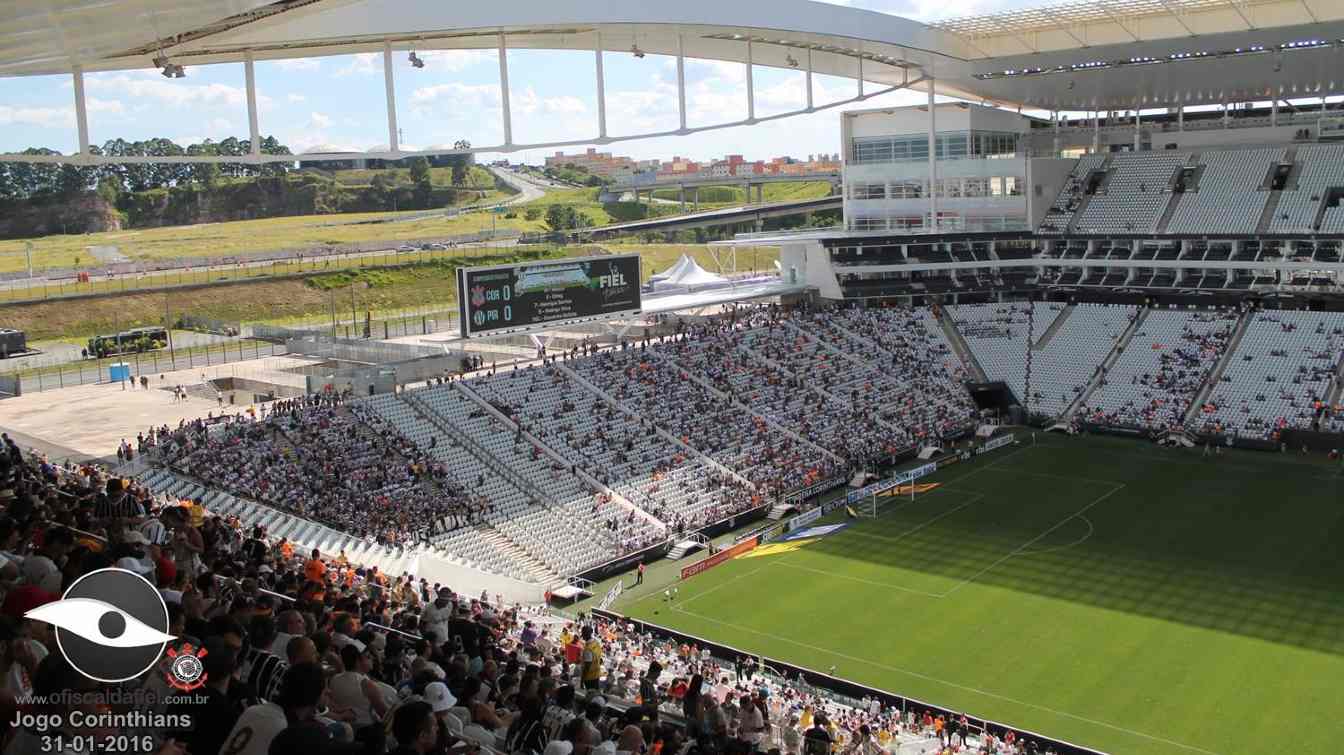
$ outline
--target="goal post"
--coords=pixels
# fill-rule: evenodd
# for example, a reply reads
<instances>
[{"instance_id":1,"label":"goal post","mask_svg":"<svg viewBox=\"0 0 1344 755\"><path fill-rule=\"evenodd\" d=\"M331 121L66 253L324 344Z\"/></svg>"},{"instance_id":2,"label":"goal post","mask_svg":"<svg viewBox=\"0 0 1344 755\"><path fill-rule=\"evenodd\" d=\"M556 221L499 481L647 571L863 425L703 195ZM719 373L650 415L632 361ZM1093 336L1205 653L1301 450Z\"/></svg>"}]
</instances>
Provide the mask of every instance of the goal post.
<instances>
[{"instance_id":1,"label":"goal post","mask_svg":"<svg viewBox=\"0 0 1344 755\"><path fill-rule=\"evenodd\" d=\"M854 502L850 507L852 516L856 518L876 518L881 505L887 501L883 499L898 498L907 498L912 502L915 498L918 486L912 481L888 489L884 491L876 491Z\"/></svg>"}]
</instances>

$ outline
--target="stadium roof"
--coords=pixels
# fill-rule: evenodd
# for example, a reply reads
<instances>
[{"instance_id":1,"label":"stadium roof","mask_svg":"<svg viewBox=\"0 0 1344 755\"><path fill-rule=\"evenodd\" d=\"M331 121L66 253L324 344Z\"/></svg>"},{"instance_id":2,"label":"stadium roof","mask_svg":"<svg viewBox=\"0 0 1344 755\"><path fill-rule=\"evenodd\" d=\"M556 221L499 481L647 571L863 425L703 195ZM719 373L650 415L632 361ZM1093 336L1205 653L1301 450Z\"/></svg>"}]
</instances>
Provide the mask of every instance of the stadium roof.
<instances>
[{"instance_id":1,"label":"stadium roof","mask_svg":"<svg viewBox=\"0 0 1344 755\"><path fill-rule=\"evenodd\" d=\"M1089 0L926 25L896 16L806 0L680 0L669 4L620 0L498 0L489 4L416 0L12 0L0 21L0 76L13 76L156 67L153 59L165 56L182 66L385 51L518 48L648 53L800 69L872 82L862 97L889 87L923 87L931 73L941 94L1006 106L1063 110L1118 109L1320 96L1344 91L1344 3L1339 0Z\"/></svg>"},{"instance_id":2,"label":"stadium roof","mask_svg":"<svg viewBox=\"0 0 1344 755\"><path fill-rule=\"evenodd\" d=\"M1063 3L1016 9L980 16L958 18L931 24L935 27L972 40L975 58L983 58L1028 52L1070 50L1117 43L1187 37L1311 24L1344 18L1344 8L1335 0L1075 0Z\"/></svg>"}]
</instances>

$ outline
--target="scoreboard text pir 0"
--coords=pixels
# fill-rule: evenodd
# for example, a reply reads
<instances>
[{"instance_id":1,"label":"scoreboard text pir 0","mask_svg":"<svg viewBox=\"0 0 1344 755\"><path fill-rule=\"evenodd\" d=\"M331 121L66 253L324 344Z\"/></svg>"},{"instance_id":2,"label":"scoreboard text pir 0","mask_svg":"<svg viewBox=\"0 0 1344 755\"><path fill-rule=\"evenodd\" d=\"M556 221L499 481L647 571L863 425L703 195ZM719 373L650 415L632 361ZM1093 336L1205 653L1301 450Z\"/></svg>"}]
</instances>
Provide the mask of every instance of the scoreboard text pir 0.
<instances>
[{"instance_id":1,"label":"scoreboard text pir 0","mask_svg":"<svg viewBox=\"0 0 1344 755\"><path fill-rule=\"evenodd\" d=\"M458 269L458 294L462 337L471 338L598 317L618 317L641 313L640 255L621 255L570 259L513 265Z\"/></svg>"}]
</instances>

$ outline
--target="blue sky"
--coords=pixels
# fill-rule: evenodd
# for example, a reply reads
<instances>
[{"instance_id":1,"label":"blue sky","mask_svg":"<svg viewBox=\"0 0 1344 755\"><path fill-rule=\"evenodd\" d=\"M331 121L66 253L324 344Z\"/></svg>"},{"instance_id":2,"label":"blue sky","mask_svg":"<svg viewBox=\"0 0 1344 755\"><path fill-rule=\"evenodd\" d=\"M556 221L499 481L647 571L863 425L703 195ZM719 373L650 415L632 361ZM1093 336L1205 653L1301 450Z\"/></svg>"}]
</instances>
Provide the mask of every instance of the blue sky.
<instances>
[{"instance_id":1,"label":"blue sky","mask_svg":"<svg viewBox=\"0 0 1344 755\"><path fill-rule=\"evenodd\" d=\"M260 128L298 153L318 146L363 150L388 143L381 55L371 54L256 63ZM91 141L98 144L116 137L133 140L165 135L183 145L207 138L245 137L248 130L242 65L190 66L187 78L169 81L153 70L87 74L86 85ZM395 55L397 108L402 143L414 147L449 145L461 138L480 146L503 141L497 55L493 51L421 52L426 68L412 69L401 52ZM585 138L596 134L596 84L592 52L510 50L509 63L513 133L516 144ZM755 126L615 144L609 149L640 158L669 158L675 154L700 158L738 152L752 158L840 151L838 109ZM650 55L641 61L620 52L604 56L609 131L613 136L675 128L678 120L674 58ZM0 152L40 145L68 153L78 149L69 76L0 79ZM692 127L746 117L744 66L687 60L688 122ZM830 2L927 20L1032 4L1022 0L826 0ZM758 117L804 105L803 73L757 68L754 81ZM854 96L854 81L818 76L814 81L816 104ZM846 107L882 107L922 101L922 94L897 92ZM544 151L513 154L540 163Z\"/></svg>"}]
</instances>

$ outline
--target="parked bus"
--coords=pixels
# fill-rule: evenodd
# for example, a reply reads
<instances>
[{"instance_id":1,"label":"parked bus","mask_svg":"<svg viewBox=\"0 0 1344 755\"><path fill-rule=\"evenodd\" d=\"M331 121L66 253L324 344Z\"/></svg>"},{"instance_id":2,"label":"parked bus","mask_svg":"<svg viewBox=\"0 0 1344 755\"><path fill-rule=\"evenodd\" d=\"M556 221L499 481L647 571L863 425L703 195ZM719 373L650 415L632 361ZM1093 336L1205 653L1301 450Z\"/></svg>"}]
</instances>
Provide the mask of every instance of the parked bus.
<instances>
[{"instance_id":1,"label":"parked bus","mask_svg":"<svg viewBox=\"0 0 1344 755\"><path fill-rule=\"evenodd\" d=\"M100 358L112 355L156 350L166 347L168 340L167 330L162 327L143 327L128 330L112 335L100 335L89 339L87 348L88 356Z\"/></svg>"}]
</instances>

